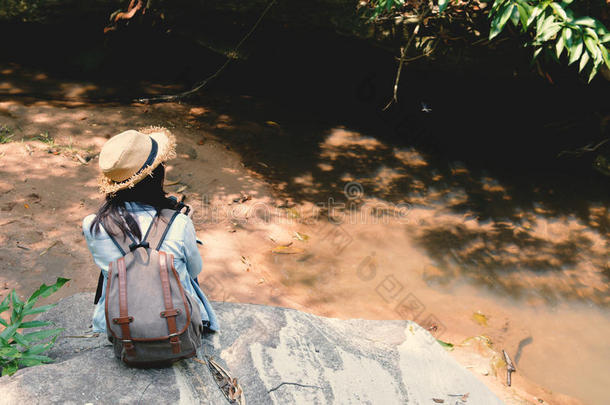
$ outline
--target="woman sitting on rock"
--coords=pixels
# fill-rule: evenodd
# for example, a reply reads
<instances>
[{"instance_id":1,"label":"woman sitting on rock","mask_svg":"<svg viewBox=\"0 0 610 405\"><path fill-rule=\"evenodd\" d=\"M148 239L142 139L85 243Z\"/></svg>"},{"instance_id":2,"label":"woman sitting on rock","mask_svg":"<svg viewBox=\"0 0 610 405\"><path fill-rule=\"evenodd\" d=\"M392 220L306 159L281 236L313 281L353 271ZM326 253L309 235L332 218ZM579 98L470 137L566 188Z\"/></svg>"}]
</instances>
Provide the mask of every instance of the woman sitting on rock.
<instances>
[{"instance_id":1,"label":"woman sitting on rock","mask_svg":"<svg viewBox=\"0 0 610 405\"><path fill-rule=\"evenodd\" d=\"M96 214L87 216L83 222L83 231L87 244L95 262L101 270L93 322L93 332L106 332L110 328L115 337L122 332L124 356L128 358L130 353L136 358L139 343L137 337L130 338L129 333L133 334L144 316L134 316L134 311L147 311L142 306L143 295L150 294L151 300L162 306L160 313L150 315L150 322L168 321L161 325L173 348L181 343L176 337L176 322L180 323L181 312L186 312L195 319L196 314L202 321L201 330L218 331L216 316L209 302L195 279L202 269L202 260L198 250L195 229L190 217L179 211L185 207L173 198L168 198L163 188L166 160L175 157L175 140L167 129L152 127L138 131L130 130L115 136L106 142L99 156L99 165L101 169L100 190L106 194L105 201ZM123 282L128 286L114 295L108 287L109 266L112 281L114 276L121 282L121 262L123 267ZM156 269L161 268L161 277L158 270L146 273L147 269L134 270L133 266L148 266L153 259L157 260ZM121 315L106 321L106 311L112 312L115 298L117 302L115 311L121 311ZM163 273L164 265L171 280L174 273L180 279L180 284L171 284ZM188 298L180 310L181 299L167 297L171 286L173 294ZM148 274L153 274L152 283L158 283L159 289L149 283ZM151 288L149 292L135 291L144 287ZM173 267L164 261L173 257ZM110 310L107 304L107 290L111 301ZM139 271L145 278L135 279ZM132 285L136 280L140 285Z\"/></svg>"}]
</instances>

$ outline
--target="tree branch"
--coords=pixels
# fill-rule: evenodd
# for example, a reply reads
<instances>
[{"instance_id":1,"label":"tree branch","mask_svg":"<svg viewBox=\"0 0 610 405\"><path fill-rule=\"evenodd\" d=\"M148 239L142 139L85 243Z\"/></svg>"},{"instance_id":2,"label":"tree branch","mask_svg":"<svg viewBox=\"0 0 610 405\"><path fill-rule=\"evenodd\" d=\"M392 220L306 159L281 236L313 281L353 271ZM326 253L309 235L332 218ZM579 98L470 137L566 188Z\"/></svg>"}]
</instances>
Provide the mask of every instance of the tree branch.
<instances>
[{"instance_id":1,"label":"tree branch","mask_svg":"<svg viewBox=\"0 0 610 405\"><path fill-rule=\"evenodd\" d=\"M425 11L420 14L419 21L415 27L412 33L408 39L406 45L401 49L401 53L399 66L397 72L393 89L393 96L388 103L383 109L383 111L387 110L393 103L398 103L397 95L401 72L404 64L407 60L406 58L408 50L413 40L419 31L424 19L427 15L429 11Z\"/></svg>"},{"instance_id":2,"label":"tree branch","mask_svg":"<svg viewBox=\"0 0 610 405\"><path fill-rule=\"evenodd\" d=\"M237 59L238 52L237 52L242 45L251 35L256 29L264 17L277 0L271 0L247 34L241 39L231 52L227 53L227 59L215 73L198 83L192 88L184 92L173 95L164 95L148 98L140 98L133 101L143 103L171 102L180 100L192 95L202 89L210 81L219 75L233 59Z\"/></svg>"},{"instance_id":3,"label":"tree branch","mask_svg":"<svg viewBox=\"0 0 610 405\"><path fill-rule=\"evenodd\" d=\"M293 385L306 388L319 388L321 387L317 386L303 384L292 382L282 382L277 386L269 390L268 393L270 393L280 388L281 386L286 385Z\"/></svg>"}]
</instances>

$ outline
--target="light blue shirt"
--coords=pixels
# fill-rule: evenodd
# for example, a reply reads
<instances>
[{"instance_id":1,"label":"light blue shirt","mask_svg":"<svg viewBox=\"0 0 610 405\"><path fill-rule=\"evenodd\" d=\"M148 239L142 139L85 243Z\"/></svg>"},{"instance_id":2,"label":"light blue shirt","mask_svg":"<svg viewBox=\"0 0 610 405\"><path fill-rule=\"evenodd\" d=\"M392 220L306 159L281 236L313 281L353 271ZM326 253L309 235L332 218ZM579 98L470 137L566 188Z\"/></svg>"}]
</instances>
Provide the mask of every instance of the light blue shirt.
<instances>
[{"instance_id":1,"label":"light blue shirt","mask_svg":"<svg viewBox=\"0 0 610 405\"><path fill-rule=\"evenodd\" d=\"M215 313L205 295L194 281L202 268L202 260L197 247L195 230L191 219L183 214L178 214L171 226L164 240L160 250L174 256L174 265L184 288L194 298L193 302L199 303L202 320L209 322L209 328L217 332L219 327ZM93 318L93 331L105 333L106 329L105 311L106 285L108 273L108 264L123 256L101 225L99 234L91 235L90 226L96 215L92 214L83 219L83 233L95 263L101 270L104 277L103 288L101 297L95 308ZM126 208L138 222L143 235L152 222L156 212L153 207L135 203L126 203Z\"/></svg>"}]
</instances>

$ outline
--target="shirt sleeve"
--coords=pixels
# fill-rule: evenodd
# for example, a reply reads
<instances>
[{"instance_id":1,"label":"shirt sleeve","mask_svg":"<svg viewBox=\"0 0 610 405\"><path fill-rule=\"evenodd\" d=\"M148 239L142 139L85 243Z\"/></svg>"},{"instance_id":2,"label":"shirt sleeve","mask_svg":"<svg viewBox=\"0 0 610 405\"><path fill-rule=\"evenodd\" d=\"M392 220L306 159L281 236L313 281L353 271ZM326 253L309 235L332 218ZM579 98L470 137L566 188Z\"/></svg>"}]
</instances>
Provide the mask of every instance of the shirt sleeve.
<instances>
[{"instance_id":1,"label":"shirt sleeve","mask_svg":"<svg viewBox=\"0 0 610 405\"><path fill-rule=\"evenodd\" d=\"M184 229L183 241L184 241L183 247L184 255L188 272L191 277L194 278L201 272L202 266L202 259L198 250L196 241L197 239L195 230L191 219L187 217L187 220Z\"/></svg>"},{"instance_id":2,"label":"shirt sleeve","mask_svg":"<svg viewBox=\"0 0 610 405\"><path fill-rule=\"evenodd\" d=\"M89 215L83 220L82 231L84 237L95 264L100 268L105 277L107 276L108 268L108 264L122 256L120 252L101 227L101 235L92 235L90 228L92 221L95 219L95 215Z\"/></svg>"}]
</instances>

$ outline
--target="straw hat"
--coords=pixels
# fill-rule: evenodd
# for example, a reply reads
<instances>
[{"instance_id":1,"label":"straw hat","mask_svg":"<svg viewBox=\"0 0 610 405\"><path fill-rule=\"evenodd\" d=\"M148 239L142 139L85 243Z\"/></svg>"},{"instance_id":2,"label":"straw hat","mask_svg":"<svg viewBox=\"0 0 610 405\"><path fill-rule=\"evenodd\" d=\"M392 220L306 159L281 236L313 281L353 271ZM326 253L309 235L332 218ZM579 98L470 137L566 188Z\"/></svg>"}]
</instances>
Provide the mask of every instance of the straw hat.
<instances>
[{"instance_id":1,"label":"straw hat","mask_svg":"<svg viewBox=\"0 0 610 405\"><path fill-rule=\"evenodd\" d=\"M122 189L130 188L142 180L148 175L160 164L175 157L175 139L168 129L160 127L149 127L138 130L129 130L116 135L107 141L103 146L99 156L99 165L102 173L99 179L99 186L102 193L114 193Z\"/></svg>"}]
</instances>

